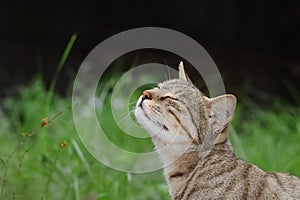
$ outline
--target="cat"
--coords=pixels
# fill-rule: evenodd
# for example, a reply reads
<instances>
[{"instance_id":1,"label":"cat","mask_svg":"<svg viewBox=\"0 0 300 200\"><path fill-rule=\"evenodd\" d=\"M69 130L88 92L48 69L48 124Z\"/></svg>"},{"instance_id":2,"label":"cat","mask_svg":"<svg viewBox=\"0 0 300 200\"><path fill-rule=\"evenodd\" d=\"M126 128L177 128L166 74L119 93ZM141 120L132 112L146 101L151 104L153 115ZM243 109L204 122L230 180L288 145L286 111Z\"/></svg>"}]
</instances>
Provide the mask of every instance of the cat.
<instances>
[{"instance_id":1,"label":"cat","mask_svg":"<svg viewBox=\"0 0 300 200\"><path fill-rule=\"evenodd\" d=\"M184 69L183 62L179 63L179 78L166 81L158 84L156 88L144 91L137 102L135 110L135 115L138 122L148 131L150 135L164 167L164 174L167 181L170 195L173 200L194 199L282 199L300 199L300 178L283 173L265 172L256 166L239 159L235 155L233 151L228 137L229 131L229 124L233 117L236 105L236 100L235 96L229 94L223 95L213 98L209 98L203 95L192 83Z\"/></svg>"}]
</instances>

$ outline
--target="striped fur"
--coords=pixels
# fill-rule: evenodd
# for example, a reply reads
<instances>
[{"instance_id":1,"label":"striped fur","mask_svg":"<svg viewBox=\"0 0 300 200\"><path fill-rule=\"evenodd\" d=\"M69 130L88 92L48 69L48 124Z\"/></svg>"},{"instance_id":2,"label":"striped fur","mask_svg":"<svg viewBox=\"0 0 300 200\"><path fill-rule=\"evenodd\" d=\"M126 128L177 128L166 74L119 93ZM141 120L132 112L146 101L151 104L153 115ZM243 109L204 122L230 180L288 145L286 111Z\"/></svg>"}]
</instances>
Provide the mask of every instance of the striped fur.
<instances>
[{"instance_id":1,"label":"striped fur","mask_svg":"<svg viewBox=\"0 0 300 200\"><path fill-rule=\"evenodd\" d=\"M138 121L150 134L157 150L164 167L164 172L169 188L171 198L175 200L194 199L300 199L300 178L281 173L265 172L256 166L238 159L233 152L228 137L228 126L233 116L236 101L234 96L230 95L225 95L215 98L210 99L206 97L195 87L192 84L181 64L179 67L179 79L170 80L158 85L158 88L144 91L138 102L135 110L135 114Z\"/></svg>"}]
</instances>

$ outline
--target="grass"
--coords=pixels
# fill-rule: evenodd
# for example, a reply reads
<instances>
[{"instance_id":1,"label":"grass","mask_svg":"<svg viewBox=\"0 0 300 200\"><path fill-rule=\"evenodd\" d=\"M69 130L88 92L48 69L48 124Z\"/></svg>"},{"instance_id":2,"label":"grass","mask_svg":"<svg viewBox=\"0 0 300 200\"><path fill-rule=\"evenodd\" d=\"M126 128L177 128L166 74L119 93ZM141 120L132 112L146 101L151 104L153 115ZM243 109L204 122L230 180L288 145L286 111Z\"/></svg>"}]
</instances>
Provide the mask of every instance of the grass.
<instances>
[{"instance_id":1,"label":"grass","mask_svg":"<svg viewBox=\"0 0 300 200\"><path fill-rule=\"evenodd\" d=\"M56 70L49 87L48 95L46 99L46 113L49 113L50 106L52 98L52 96L54 92L55 86L57 82L58 77L68 57L75 42L78 36L77 33L74 33L71 37L67 45L59 62L57 66Z\"/></svg>"},{"instance_id":2,"label":"grass","mask_svg":"<svg viewBox=\"0 0 300 200\"><path fill-rule=\"evenodd\" d=\"M9 96L2 101L0 111L0 199L90 199L169 199L166 184L161 170L142 174L133 174L121 172L105 166L91 156L82 144L77 134L72 117L71 104L71 97L61 97L50 91L52 101L50 113L45 105L49 97L49 91L46 90L41 77L36 77L31 84L24 86L19 86L17 96ZM262 109L249 100L245 102L240 102L242 106L238 106L231 132L231 140L237 155L243 159L256 164L265 170L272 171L284 171L300 176L300 162L299 158L300 152L300 111L298 107L276 100L270 110ZM130 151L139 152L151 151L153 146L149 138L142 141L128 136L121 131L112 119L110 111L111 106L108 100L102 104L101 111L97 113L101 124L110 132L109 139L118 146ZM48 117L47 125L41 127L42 119ZM109 99L109 93L104 99ZM137 100L135 96L132 101Z\"/></svg>"},{"instance_id":3,"label":"grass","mask_svg":"<svg viewBox=\"0 0 300 200\"><path fill-rule=\"evenodd\" d=\"M0 126L1 133L0 138L0 156L1 160L0 165L0 195L1 199L168 199L167 189L161 171L142 174L130 174L117 171L101 164L89 154L81 143L75 129L70 108L71 99L53 95L52 114L45 116L44 102L47 97L47 92L40 78L37 78L31 85L19 87L19 96L8 97L2 102L0 113L1 117ZM246 109L239 107L233 124L234 130L231 131L233 145L236 152L241 158L258 165L265 170L289 172L300 177L299 161L300 147L298 143L300 136L300 122L299 109L276 100L272 110L262 110L257 108L249 113ZM152 147L151 141L141 145L136 141L125 141L131 139L126 136L122 137L122 133L116 126L115 122L106 119L105 124L113 128L114 133L110 138L118 145L128 147L136 151L143 151ZM49 116L49 124L41 129L41 120ZM102 116L108 116L109 104L104 104ZM61 147L62 143L66 144L65 148ZM235 130L242 133L234 133Z\"/></svg>"},{"instance_id":4,"label":"grass","mask_svg":"<svg viewBox=\"0 0 300 200\"><path fill-rule=\"evenodd\" d=\"M300 149L299 143L300 139L300 110L298 106L294 105L289 105L277 99L273 101L272 109L265 110L254 105L252 105L253 111L246 111L241 108L238 109L238 115L232 124L236 129L231 131L232 140L235 151L239 157L257 165L267 171L275 171L288 172L294 175L300 176L300 159L299 161ZM235 130L239 133L237 137Z\"/></svg>"},{"instance_id":5,"label":"grass","mask_svg":"<svg viewBox=\"0 0 300 200\"><path fill-rule=\"evenodd\" d=\"M0 156L1 160L0 165L0 195L1 199L163 199L167 198L167 189L160 171L144 174L131 174L120 172L105 166L100 163L89 154L81 143L74 126L71 110L68 108L71 104L71 98L61 98L57 96L53 95L52 115L48 116L44 115L45 110L44 103L47 93L42 82L39 78L30 85L20 88L18 97L7 97L3 102L1 106L0 139ZM41 128L41 120L46 117L50 117L48 125ZM117 128L115 135L122 135ZM106 121L106 123L111 123L111 127L116 125L111 122ZM66 147L60 147L65 141Z\"/></svg>"}]
</instances>

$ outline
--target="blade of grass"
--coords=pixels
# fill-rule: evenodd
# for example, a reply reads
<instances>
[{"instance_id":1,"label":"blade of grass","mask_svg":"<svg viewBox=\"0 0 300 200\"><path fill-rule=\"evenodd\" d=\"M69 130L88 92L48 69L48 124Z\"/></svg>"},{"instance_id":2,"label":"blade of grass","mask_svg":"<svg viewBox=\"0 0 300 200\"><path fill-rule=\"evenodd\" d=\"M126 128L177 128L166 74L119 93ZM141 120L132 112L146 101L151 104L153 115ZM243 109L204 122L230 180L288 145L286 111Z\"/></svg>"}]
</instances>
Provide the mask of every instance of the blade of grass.
<instances>
[{"instance_id":1,"label":"blade of grass","mask_svg":"<svg viewBox=\"0 0 300 200\"><path fill-rule=\"evenodd\" d=\"M86 169L88 173L94 182L94 180L95 180L91 170L88 163L85 158L84 155L76 141L73 139L72 138L72 143L79 157L83 163L86 168Z\"/></svg>"},{"instance_id":2,"label":"blade of grass","mask_svg":"<svg viewBox=\"0 0 300 200\"><path fill-rule=\"evenodd\" d=\"M45 189L44 188L43 197L42 195L41 200L47 199L46 198L46 197L48 194L51 181L52 181L54 172L56 168L57 162L61 154L61 149L59 149L52 166L51 167L49 173L48 178Z\"/></svg>"},{"instance_id":3,"label":"blade of grass","mask_svg":"<svg viewBox=\"0 0 300 200\"><path fill-rule=\"evenodd\" d=\"M73 179L73 185L74 189L75 197L76 200L80 200L79 189L79 184L77 176L74 176Z\"/></svg>"},{"instance_id":4,"label":"blade of grass","mask_svg":"<svg viewBox=\"0 0 300 200\"><path fill-rule=\"evenodd\" d=\"M284 84L291 96L294 101L297 105L300 105L300 100L299 102L300 96L300 94L295 85L287 78L286 77L283 81Z\"/></svg>"},{"instance_id":5,"label":"blade of grass","mask_svg":"<svg viewBox=\"0 0 300 200\"><path fill-rule=\"evenodd\" d=\"M55 86L57 82L58 77L67 59L70 54L72 48L78 36L77 33L74 33L71 37L67 45L59 62L52 80L50 84L48 93L46 101L46 114L50 113L49 112L52 98Z\"/></svg>"},{"instance_id":6,"label":"blade of grass","mask_svg":"<svg viewBox=\"0 0 300 200\"><path fill-rule=\"evenodd\" d=\"M2 181L0 193L0 200L1 198L4 194L5 184L6 186L7 171L8 168L7 167L5 160L3 160L0 156L0 160L4 167L4 171L1 179L3 179Z\"/></svg>"}]
</instances>

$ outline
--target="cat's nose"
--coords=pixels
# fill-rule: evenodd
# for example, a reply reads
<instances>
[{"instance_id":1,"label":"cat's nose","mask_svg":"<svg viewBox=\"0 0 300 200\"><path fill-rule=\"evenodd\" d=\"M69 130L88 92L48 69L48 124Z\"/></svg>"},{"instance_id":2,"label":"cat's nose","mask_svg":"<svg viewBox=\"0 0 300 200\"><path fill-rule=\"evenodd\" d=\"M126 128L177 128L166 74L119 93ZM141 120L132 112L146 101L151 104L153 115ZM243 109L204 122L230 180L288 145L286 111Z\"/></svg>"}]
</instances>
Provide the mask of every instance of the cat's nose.
<instances>
[{"instance_id":1,"label":"cat's nose","mask_svg":"<svg viewBox=\"0 0 300 200\"><path fill-rule=\"evenodd\" d=\"M152 99L152 95L151 92L147 91L149 90L144 90L146 91L143 91L142 98L144 101L146 99L151 100Z\"/></svg>"}]
</instances>

